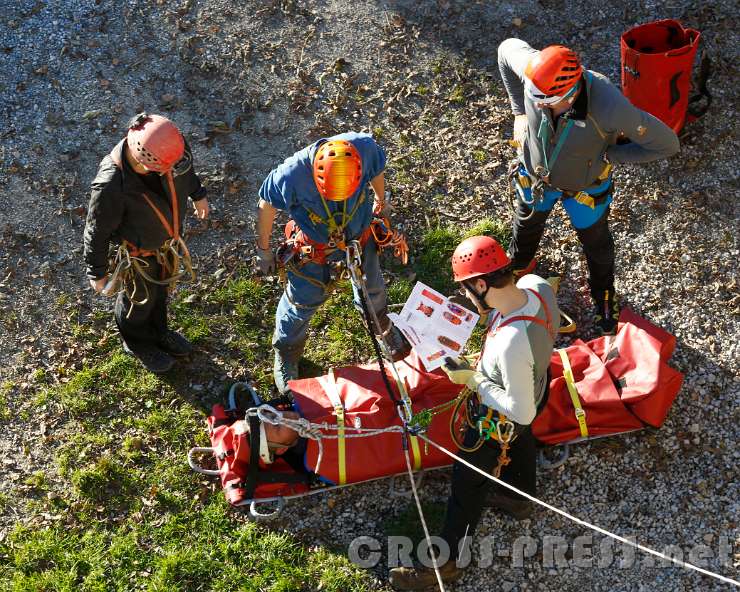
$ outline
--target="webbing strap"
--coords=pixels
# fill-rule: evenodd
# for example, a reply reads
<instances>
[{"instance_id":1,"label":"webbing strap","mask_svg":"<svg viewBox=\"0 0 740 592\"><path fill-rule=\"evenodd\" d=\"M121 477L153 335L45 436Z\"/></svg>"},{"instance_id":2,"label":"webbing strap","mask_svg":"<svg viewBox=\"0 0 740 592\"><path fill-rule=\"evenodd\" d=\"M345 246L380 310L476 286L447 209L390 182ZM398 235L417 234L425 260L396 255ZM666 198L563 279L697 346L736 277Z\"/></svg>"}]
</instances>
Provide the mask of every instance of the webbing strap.
<instances>
[{"instance_id":1,"label":"webbing strap","mask_svg":"<svg viewBox=\"0 0 740 592\"><path fill-rule=\"evenodd\" d=\"M525 290L533 294L540 302L543 308L545 314L546 320L543 320L537 317L528 315L519 315L507 319L493 330L494 333L500 329L514 322L521 320L530 321L542 326L543 326L554 339L555 333L552 326L552 318L548 307L543 297L533 289L529 288L525 288ZM498 311L495 317L494 317L489 325L489 330L502 315Z\"/></svg>"},{"instance_id":2,"label":"webbing strap","mask_svg":"<svg viewBox=\"0 0 740 592\"><path fill-rule=\"evenodd\" d=\"M586 420L586 414L582 407L578 393L576 388L571 366L567 353L565 349L557 349L558 353L563 363L563 376L565 379L568 391L575 410L575 416L579 425L581 435L584 439L589 436Z\"/></svg>"},{"instance_id":3,"label":"webbing strap","mask_svg":"<svg viewBox=\"0 0 740 592\"><path fill-rule=\"evenodd\" d=\"M324 197L320 196L321 202L328 218L324 218L320 215L312 210L306 204L301 204L308 213L311 221L315 224L320 223L328 227L330 241L333 235L338 234L343 234L346 226L351 222L360 206L366 199L367 188L364 188L360 193L351 211L347 215L346 207L348 199L343 201L342 218L341 225L337 225L334 215L341 212L332 213Z\"/></svg>"},{"instance_id":4,"label":"webbing strap","mask_svg":"<svg viewBox=\"0 0 740 592\"><path fill-rule=\"evenodd\" d=\"M550 140L550 122L547 116L543 115L537 136L541 144L546 174L541 177L548 177L574 124L573 120L568 119L564 129L561 131L559 139L555 147L548 158L547 153L547 146Z\"/></svg>"},{"instance_id":5,"label":"webbing strap","mask_svg":"<svg viewBox=\"0 0 740 592\"><path fill-rule=\"evenodd\" d=\"M326 390L327 395L334 409L338 428L337 435L338 465L339 485L346 485L346 449L344 408L338 390L333 368L330 368L328 375L328 387Z\"/></svg>"},{"instance_id":6,"label":"webbing strap","mask_svg":"<svg viewBox=\"0 0 740 592\"><path fill-rule=\"evenodd\" d=\"M170 237L175 239L179 238L179 211L176 192L172 172L168 171L165 175L167 181L171 199L173 225L170 225L166 218L145 193L141 194L154 212ZM122 160L119 153L123 150L124 139L117 144L110 153L111 159L117 168L122 169Z\"/></svg>"},{"instance_id":7,"label":"webbing strap","mask_svg":"<svg viewBox=\"0 0 740 592\"><path fill-rule=\"evenodd\" d=\"M142 193L142 195L150 207L154 212L158 218L160 222L165 229L169 236L174 238L175 236L174 230L164 215L156 206L146 193ZM176 216L173 217L176 218Z\"/></svg>"}]
</instances>

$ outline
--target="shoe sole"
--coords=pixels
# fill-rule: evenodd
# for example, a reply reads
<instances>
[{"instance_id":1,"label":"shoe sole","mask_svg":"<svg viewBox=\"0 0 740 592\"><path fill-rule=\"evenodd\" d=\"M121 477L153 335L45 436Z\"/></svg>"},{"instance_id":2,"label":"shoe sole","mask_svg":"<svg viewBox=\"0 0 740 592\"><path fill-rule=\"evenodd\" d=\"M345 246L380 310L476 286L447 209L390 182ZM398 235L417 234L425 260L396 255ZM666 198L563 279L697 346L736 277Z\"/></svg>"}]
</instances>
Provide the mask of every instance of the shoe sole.
<instances>
[{"instance_id":1,"label":"shoe sole","mask_svg":"<svg viewBox=\"0 0 740 592\"><path fill-rule=\"evenodd\" d=\"M190 351L186 353L176 353L166 350L163 349L164 352L173 357L178 358L185 358L189 356L193 353L193 350Z\"/></svg>"},{"instance_id":2,"label":"shoe sole","mask_svg":"<svg viewBox=\"0 0 740 592\"><path fill-rule=\"evenodd\" d=\"M151 368L144 364L141 360L134 352L124 345L123 348L124 353L134 358L148 371L155 374L164 374L168 372L173 368L175 364L175 360L172 360L172 363L165 368ZM165 352L168 355L172 357L172 354Z\"/></svg>"}]
</instances>

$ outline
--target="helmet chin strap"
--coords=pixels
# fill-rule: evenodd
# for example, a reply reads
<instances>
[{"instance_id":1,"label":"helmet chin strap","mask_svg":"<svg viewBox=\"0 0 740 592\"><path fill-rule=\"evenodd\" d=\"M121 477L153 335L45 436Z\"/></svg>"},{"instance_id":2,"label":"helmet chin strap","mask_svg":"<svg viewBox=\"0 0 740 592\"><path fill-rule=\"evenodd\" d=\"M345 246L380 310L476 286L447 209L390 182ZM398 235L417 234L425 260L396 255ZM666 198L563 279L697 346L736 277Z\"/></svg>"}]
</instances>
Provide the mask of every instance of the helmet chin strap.
<instances>
[{"instance_id":1,"label":"helmet chin strap","mask_svg":"<svg viewBox=\"0 0 740 592\"><path fill-rule=\"evenodd\" d=\"M480 293L474 289L472 281L466 280L461 283L473 297L473 302L477 305L479 309L487 313L493 309L485 302L486 297L490 288L487 284L485 291Z\"/></svg>"}]
</instances>

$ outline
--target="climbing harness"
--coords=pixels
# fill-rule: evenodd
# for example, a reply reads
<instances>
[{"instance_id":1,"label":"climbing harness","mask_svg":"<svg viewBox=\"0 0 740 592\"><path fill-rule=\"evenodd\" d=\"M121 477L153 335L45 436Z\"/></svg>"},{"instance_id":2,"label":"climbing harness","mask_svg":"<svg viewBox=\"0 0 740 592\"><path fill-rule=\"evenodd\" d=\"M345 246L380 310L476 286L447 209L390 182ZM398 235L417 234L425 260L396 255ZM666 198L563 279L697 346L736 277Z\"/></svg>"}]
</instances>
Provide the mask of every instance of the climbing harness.
<instances>
[{"instance_id":1,"label":"climbing harness","mask_svg":"<svg viewBox=\"0 0 740 592\"><path fill-rule=\"evenodd\" d=\"M102 292L107 296L113 296L123 291L131 302L125 318L129 318L134 306L146 304L149 298L148 284L167 286L169 293L173 290L176 284L187 276L192 281L196 280L190 253L185 242L181 237L178 202L172 171L168 171L163 174L166 180L171 199L172 224L146 193L141 194L167 233L169 237L157 250L144 250L124 238L115 251L115 255L110 260L109 266L110 278ZM122 166L120 155L123 140L111 151L110 157L119 170ZM150 262L145 259L153 256L160 267L160 277L155 279L149 272ZM145 280L139 282L138 278Z\"/></svg>"}]
</instances>

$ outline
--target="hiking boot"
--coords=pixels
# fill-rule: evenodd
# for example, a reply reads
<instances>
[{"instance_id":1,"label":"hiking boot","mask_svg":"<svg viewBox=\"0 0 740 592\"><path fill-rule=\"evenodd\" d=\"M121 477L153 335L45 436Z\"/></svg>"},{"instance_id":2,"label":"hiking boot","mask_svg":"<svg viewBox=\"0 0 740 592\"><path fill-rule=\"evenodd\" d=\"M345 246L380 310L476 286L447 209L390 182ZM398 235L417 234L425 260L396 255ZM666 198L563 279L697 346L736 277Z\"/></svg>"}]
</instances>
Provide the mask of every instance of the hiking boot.
<instances>
[{"instance_id":1,"label":"hiking boot","mask_svg":"<svg viewBox=\"0 0 740 592\"><path fill-rule=\"evenodd\" d=\"M288 383L291 380L296 380L299 376L299 367L300 353L296 354L289 354L283 353L275 347L273 375L275 384L277 389L281 394L285 394L289 392Z\"/></svg>"},{"instance_id":2,"label":"hiking boot","mask_svg":"<svg viewBox=\"0 0 740 592\"><path fill-rule=\"evenodd\" d=\"M175 331L169 330L160 338L158 343L162 350L175 357L183 357L189 355L193 350L193 345L184 337Z\"/></svg>"},{"instance_id":3,"label":"hiking boot","mask_svg":"<svg viewBox=\"0 0 740 592\"><path fill-rule=\"evenodd\" d=\"M422 590L433 587L437 587L438 583L436 577L435 570L431 567L422 567L421 566L412 568L402 567L393 568L389 572L389 583L397 590ZM450 560L439 568L441 578L444 583L454 582L458 580L463 576L464 572L462 568L457 567L455 560Z\"/></svg>"},{"instance_id":4,"label":"hiking boot","mask_svg":"<svg viewBox=\"0 0 740 592\"><path fill-rule=\"evenodd\" d=\"M411 345L403 334L396 326L392 325L389 330L385 332L383 336L390 349L391 358L395 363L405 358L410 352L412 348Z\"/></svg>"},{"instance_id":5,"label":"hiking boot","mask_svg":"<svg viewBox=\"0 0 740 592\"><path fill-rule=\"evenodd\" d=\"M605 290L592 292L592 296L595 304L594 324L597 331L600 335L614 335L617 329L620 310L616 295L613 290Z\"/></svg>"},{"instance_id":6,"label":"hiking boot","mask_svg":"<svg viewBox=\"0 0 740 592\"><path fill-rule=\"evenodd\" d=\"M517 520L524 520L530 518L533 512L533 507L532 502L526 499L518 499L499 493L493 493L488 497L486 505L500 511L509 516Z\"/></svg>"},{"instance_id":7,"label":"hiking boot","mask_svg":"<svg viewBox=\"0 0 740 592\"><path fill-rule=\"evenodd\" d=\"M136 345L136 350L132 350L129 346L124 343L123 348L126 353L138 359L145 368L149 371L156 374L162 374L168 372L173 366L175 361L170 355L153 345L147 344Z\"/></svg>"}]
</instances>

